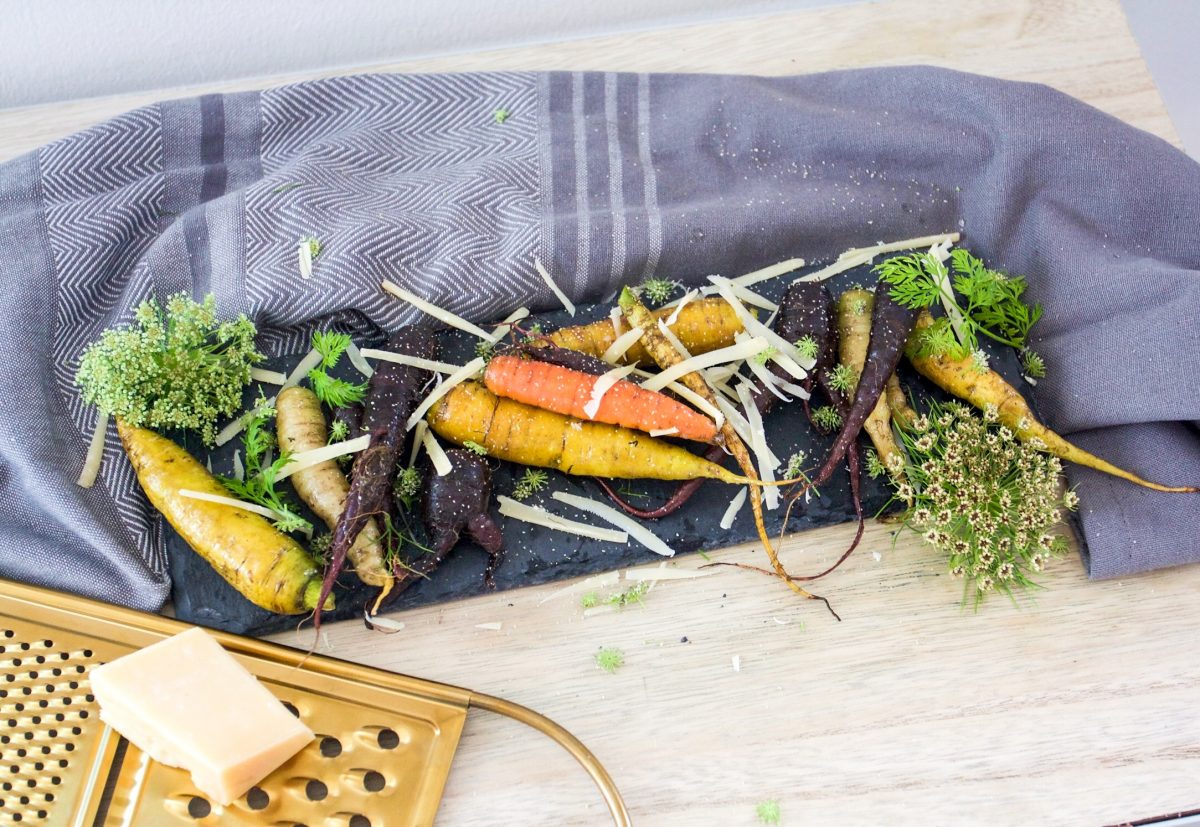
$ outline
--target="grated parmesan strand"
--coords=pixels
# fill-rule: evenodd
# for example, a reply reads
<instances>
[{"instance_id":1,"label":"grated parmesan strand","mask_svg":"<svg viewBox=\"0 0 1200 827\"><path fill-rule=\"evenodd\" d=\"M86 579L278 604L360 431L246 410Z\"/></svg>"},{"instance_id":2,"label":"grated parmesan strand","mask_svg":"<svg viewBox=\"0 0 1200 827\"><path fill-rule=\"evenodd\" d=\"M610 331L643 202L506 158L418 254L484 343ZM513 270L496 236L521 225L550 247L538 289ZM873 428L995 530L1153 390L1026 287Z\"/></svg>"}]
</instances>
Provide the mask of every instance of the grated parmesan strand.
<instances>
[{"instance_id":1,"label":"grated parmesan strand","mask_svg":"<svg viewBox=\"0 0 1200 827\"><path fill-rule=\"evenodd\" d=\"M778 458L774 456L768 447L761 415L751 396L749 385L740 384L737 389L748 421L751 435L750 446L758 460L760 479L764 482L771 482L775 481L774 470L779 464ZM768 510L775 510L780 504L779 490L773 487L762 488L764 502Z\"/></svg>"},{"instance_id":2,"label":"grated parmesan strand","mask_svg":"<svg viewBox=\"0 0 1200 827\"><path fill-rule=\"evenodd\" d=\"M657 374L643 383L643 387L653 390L659 390L676 380L686 375L715 365L738 361L751 357L767 346L768 341L760 337L753 337L745 342L707 352L689 358Z\"/></svg>"},{"instance_id":3,"label":"grated parmesan strand","mask_svg":"<svg viewBox=\"0 0 1200 827\"><path fill-rule=\"evenodd\" d=\"M720 528L727 530L731 528L746 501L749 488L743 486L731 500L719 523Z\"/></svg>"},{"instance_id":4,"label":"grated parmesan strand","mask_svg":"<svg viewBox=\"0 0 1200 827\"><path fill-rule=\"evenodd\" d=\"M276 476L276 480L283 480L296 473L347 454L357 453L366 449L370 444L370 434L365 434L356 438L319 447L311 450L298 453L293 455L290 462L285 465Z\"/></svg>"},{"instance_id":5,"label":"grated parmesan strand","mask_svg":"<svg viewBox=\"0 0 1200 827\"><path fill-rule=\"evenodd\" d=\"M648 432L651 437L658 437L667 436L679 433L679 428L674 426L673 427L658 429L653 429Z\"/></svg>"},{"instance_id":6,"label":"grated parmesan strand","mask_svg":"<svg viewBox=\"0 0 1200 827\"><path fill-rule=\"evenodd\" d=\"M498 495L499 513L505 516L545 527L594 539L622 544L626 544L629 538L626 532L602 528L568 519L552 513L542 508L525 504L503 495Z\"/></svg>"},{"instance_id":7,"label":"grated parmesan strand","mask_svg":"<svg viewBox=\"0 0 1200 827\"><path fill-rule=\"evenodd\" d=\"M640 340L644 332L640 327L635 327L625 332L620 334L601 356L602 360L611 364L616 364L635 343Z\"/></svg>"},{"instance_id":8,"label":"grated parmesan strand","mask_svg":"<svg viewBox=\"0 0 1200 827\"><path fill-rule=\"evenodd\" d=\"M697 297L699 293L696 289L692 289L683 295L674 308L671 314L667 317L666 322L668 327L673 325L677 322L683 308L691 301Z\"/></svg>"},{"instance_id":9,"label":"grated parmesan strand","mask_svg":"<svg viewBox=\"0 0 1200 827\"><path fill-rule=\"evenodd\" d=\"M414 367L436 373L453 374L462 369L462 365L452 364L385 350L368 348L361 351L362 355L367 358L391 362L397 364Z\"/></svg>"},{"instance_id":10,"label":"grated parmesan strand","mask_svg":"<svg viewBox=\"0 0 1200 827\"><path fill-rule=\"evenodd\" d=\"M251 380L266 384L281 385L287 381L287 376L280 372L255 367L251 369L250 374Z\"/></svg>"},{"instance_id":11,"label":"grated parmesan strand","mask_svg":"<svg viewBox=\"0 0 1200 827\"><path fill-rule=\"evenodd\" d=\"M273 521L280 519L281 515L269 508L253 503L246 502L235 498L186 489L178 489L177 494L182 497L233 507L257 514Z\"/></svg>"},{"instance_id":12,"label":"grated parmesan strand","mask_svg":"<svg viewBox=\"0 0 1200 827\"><path fill-rule=\"evenodd\" d=\"M481 358L476 358L469 362L450 376L430 392L409 418L406 428L410 430L415 427L416 423L424 418L426 412L455 386L470 379L477 373L484 368L486 362Z\"/></svg>"},{"instance_id":13,"label":"grated parmesan strand","mask_svg":"<svg viewBox=\"0 0 1200 827\"><path fill-rule=\"evenodd\" d=\"M362 352L352 341L347 344L346 354L351 364L360 374L369 379L373 376L374 370L368 363L364 357Z\"/></svg>"},{"instance_id":14,"label":"grated parmesan strand","mask_svg":"<svg viewBox=\"0 0 1200 827\"><path fill-rule=\"evenodd\" d=\"M534 264L537 271L552 292L563 305L571 317L574 317L576 313L576 307L568 297L554 281L550 274L539 259L535 257Z\"/></svg>"},{"instance_id":15,"label":"grated parmesan strand","mask_svg":"<svg viewBox=\"0 0 1200 827\"><path fill-rule=\"evenodd\" d=\"M614 508L584 497L557 491L552 494L553 498L594 515L616 527L625 531L630 537L656 553L669 557L675 554L674 550L639 522Z\"/></svg>"},{"instance_id":16,"label":"grated parmesan strand","mask_svg":"<svg viewBox=\"0 0 1200 827\"><path fill-rule=\"evenodd\" d=\"M435 305L393 282L385 279L381 283L382 289L396 297L411 304L423 312L451 326L491 342L491 334L451 312Z\"/></svg>"},{"instance_id":17,"label":"grated parmesan strand","mask_svg":"<svg viewBox=\"0 0 1200 827\"><path fill-rule=\"evenodd\" d=\"M422 434L422 443L433 467L438 476L445 476L453 470L453 464L444 450L431 431L427 429Z\"/></svg>"},{"instance_id":18,"label":"grated parmesan strand","mask_svg":"<svg viewBox=\"0 0 1200 827\"><path fill-rule=\"evenodd\" d=\"M801 258L793 258L738 277L733 280L742 286L748 286L792 272L804 266L806 261Z\"/></svg>"},{"instance_id":19,"label":"grated parmesan strand","mask_svg":"<svg viewBox=\"0 0 1200 827\"><path fill-rule=\"evenodd\" d=\"M101 466L108 425L110 417L108 413L98 409L95 426L90 440L83 467L77 481L77 485L84 488L93 487Z\"/></svg>"},{"instance_id":20,"label":"grated parmesan strand","mask_svg":"<svg viewBox=\"0 0 1200 827\"><path fill-rule=\"evenodd\" d=\"M604 396L610 390L620 381L634 370L635 366L631 365L613 369L596 378L592 388L590 399L584 406L584 412L589 420L594 420Z\"/></svg>"}]
</instances>

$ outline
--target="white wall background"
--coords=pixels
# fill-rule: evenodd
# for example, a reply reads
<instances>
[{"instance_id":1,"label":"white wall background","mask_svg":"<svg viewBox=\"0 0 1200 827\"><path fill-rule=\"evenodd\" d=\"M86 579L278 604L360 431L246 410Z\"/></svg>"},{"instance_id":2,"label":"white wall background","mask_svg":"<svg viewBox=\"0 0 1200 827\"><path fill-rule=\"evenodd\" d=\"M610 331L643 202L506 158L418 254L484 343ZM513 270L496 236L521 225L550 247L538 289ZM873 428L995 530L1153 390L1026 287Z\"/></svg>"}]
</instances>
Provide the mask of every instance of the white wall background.
<instances>
[{"instance_id":1,"label":"white wall background","mask_svg":"<svg viewBox=\"0 0 1200 827\"><path fill-rule=\"evenodd\" d=\"M848 2L841 0L0 0L0 30L5 34L0 52L0 109L60 100L312 69L333 68L587 36Z\"/></svg>"},{"instance_id":2,"label":"white wall background","mask_svg":"<svg viewBox=\"0 0 1200 827\"><path fill-rule=\"evenodd\" d=\"M721 19L864 0L0 0L0 109L70 99L314 69L328 69ZM1131 25L1184 142L1194 156L1200 154L1200 47L1200 0L1123 0ZM937 25L953 25L951 2L948 17Z\"/></svg>"}]
</instances>

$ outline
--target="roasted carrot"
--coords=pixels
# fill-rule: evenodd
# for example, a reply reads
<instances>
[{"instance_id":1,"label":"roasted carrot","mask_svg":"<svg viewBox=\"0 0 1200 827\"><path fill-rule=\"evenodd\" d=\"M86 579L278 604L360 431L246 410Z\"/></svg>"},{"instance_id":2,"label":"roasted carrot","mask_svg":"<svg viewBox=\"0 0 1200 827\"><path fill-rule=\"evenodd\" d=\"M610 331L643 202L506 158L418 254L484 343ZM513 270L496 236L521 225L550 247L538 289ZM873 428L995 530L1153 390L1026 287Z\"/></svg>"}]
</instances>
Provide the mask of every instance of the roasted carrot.
<instances>
[{"instance_id":1,"label":"roasted carrot","mask_svg":"<svg viewBox=\"0 0 1200 827\"><path fill-rule=\"evenodd\" d=\"M326 423L318 397L310 390L297 385L281 391L276 400L276 426L280 450L296 454L326 446L328 439ZM350 485L336 461L330 460L292 474L291 480L298 496L333 530L345 509ZM373 517L364 526L349 548L348 556L359 578L366 584L388 590L392 583L392 576L385 565L381 531Z\"/></svg>"},{"instance_id":2,"label":"roasted carrot","mask_svg":"<svg viewBox=\"0 0 1200 827\"><path fill-rule=\"evenodd\" d=\"M801 496L809 487L818 487L828 479L859 435L867 418L884 392L888 379L894 372L903 352L905 343L915 323L917 311L906 308L894 301L886 291L879 291L874 302L869 346L866 361L860 376L853 401L843 418L843 424L824 463L812 480L796 496Z\"/></svg>"},{"instance_id":3,"label":"roasted carrot","mask_svg":"<svg viewBox=\"0 0 1200 827\"><path fill-rule=\"evenodd\" d=\"M626 286L619 297L619 305L631 325L635 325L645 330L641 341L657 365L664 370L682 362L684 358L654 323L650 312L632 291ZM792 581L779 559L764 523L761 500L757 491L751 491L749 498L756 527L772 568L791 590L806 598L823 600L832 613L827 600L811 594ZM747 480L760 485L758 474L745 445L727 420L722 424L720 436L742 470ZM715 393L704 378L695 371L681 377L680 381L715 407Z\"/></svg>"},{"instance_id":4,"label":"roasted carrot","mask_svg":"<svg viewBox=\"0 0 1200 827\"><path fill-rule=\"evenodd\" d=\"M897 374L893 373L889 378L885 389L885 393L892 420L904 431L911 430L913 421L917 418L917 413L911 406L908 399L901 386Z\"/></svg>"},{"instance_id":5,"label":"roasted carrot","mask_svg":"<svg viewBox=\"0 0 1200 827\"><path fill-rule=\"evenodd\" d=\"M643 432L676 427L679 438L712 443L717 433L714 422L685 405L657 392L644 389L628 380L616 380L597 401L593 399L597 387L604 379L557 365L511 355L497 355L490 360L484 375L484 385L495 394L541 408L581 419L618 425Z\"/></svg>"},{"instance_id":6,"label":"roasted carrot","mask_svg":"<svg viewBox=\"0 0 1200 827\"><path fill-rule=\"evenodd\" d=\"M1010 429L1023 441L1040 440L1047 452L1062 459L1112 475L1154 490L1172 493L1197 493L1200 488L1193 486L1168 486L1148 481L1078 448L1038 421L1021 394L994 371L986 368L982 372L974 358L956 359L946 356L925 358L919 354L921 333L935 322L928 311L922 311L906 347L906 355L917 371L946 391L985 411L994 408L998 421Z\"/></svg>"},{"instance_id":7,"label":"roasted carrot","mask_svg":"<svg viewBox=\"0 0 1200 827\"><path fill-rule=\"evenodd\" d=\"M117 420L118 432L141 485L152 505L162 513L183 539L229 583L256 606L280 614L302 614L322 603L327 610L333 608L333 597L320 602L321 580L318 566L306 550L260 515L233 506L182 496L180 490L191 490L201 494L228 497L229 491L190 454L174 442L154 432Z\"/></svg>"},{"instance_id":8,"label":"roasted carrot","mask_svg":"<svg viewBox=\"0 0 1200 827\"><path fill-rule=\"evenodd\" d=\"M874 305L874 296L871 292L860 289L849 289L840 296L838 304L839 359L847 373L847 392L852 394L856 391L859 376L865 365L871 333L871 318ZM902 472L891 469L903 469L904 455L892 434L890 411L886 398L881 393L865 420L863 427L873 443L881 461L897 480L902 479Z\"/></svg>"},{"instance_id":9,"label":"roasted carrot","mask_svg":"<svg viewBox=\"0 0 1200 827\"><path fill-rule=\"evenodd\" d=\"M723 298L704 298L689 302L680 310L677 320L668 327L694 355L733 345L737 334L743 331L743 325L729 304ZM613 344L618 335L612 319L607 318L590 324L561 328L548 334L547 339L554 345L600 357ZM648 363L652 361L646 349L644 338L632 346L621 359L625 363L641 362ZM668 319L674 312L674 307L650 311L652 322L648 327L656 327L658 319ZM622 333L632 329L619 318L617 323Z\"/></svg>"},{"instance_id":10,"label":"roasted carrot","mask_svg":"<svg viewBox=\"0 0 1200 827\"><path fill-rule=\"evenodd\" d=\"M432 407L427 417L430 426L437 435L460 446L470 442L483 447L489 456L523 465L548 468L574 475L635 479L642 478L677 480L708 478L735 484L763 483L740 476L681 447L636 431L604 423L584 421L494 395L484 385L468 381L457 385Z\"/></svg>"}]
</instances>

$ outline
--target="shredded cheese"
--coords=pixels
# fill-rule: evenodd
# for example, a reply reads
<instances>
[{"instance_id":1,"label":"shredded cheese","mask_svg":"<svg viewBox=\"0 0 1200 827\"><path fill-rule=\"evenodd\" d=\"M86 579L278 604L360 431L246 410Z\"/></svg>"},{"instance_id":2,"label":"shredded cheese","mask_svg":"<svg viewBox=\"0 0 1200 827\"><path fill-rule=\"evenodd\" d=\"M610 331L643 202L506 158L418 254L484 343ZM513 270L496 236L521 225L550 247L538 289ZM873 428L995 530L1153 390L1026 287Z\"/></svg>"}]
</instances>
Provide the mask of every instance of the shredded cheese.
<instances>
[{"instance_id":1,"label":"shredded cheese","mask_svg":"<svg viewBox=\"0 0 1200 827\"><path fill-rule=\"evenodd\" d=\"M541 605L549 601L575 592L586 591L616 584L620 578L620 571L611 571L602 574L596 575L568 585L549 594L542 598L537 605Z\"/></svg>"},{"instance_id":2,"label":"shredded cheese","mask_svg":"<svg viewBox=\"0 0 1200 827\"><path fill-rule=\"evenodd\" d=\"M245 477L245 470L241 458L241 452L240 449L235 451L232 460L233 477L239 481L244 481Z\"/></svg>"},{"instance_id":3,"label":"shredded cheese","mask_svg":"<svg viewBox=\"0 0 1200 827\"><path fill-rule=\"evenodd\" d=\"M397 364L414 367L432 372L446 374L453 374L461 370L463 366L394 352L385 350L368 348L361 351L362 355L367 358L391 362Z\"/></svg>"},{"instance_id":4,"label":"shredded cheese","mask_svg":"<svg viewBox=\"0 0 1200 827\"><path fill-rule=\"evenodd\" d=\"M107 429L110 417L108 413L98 410L96 422L90 441L84 464L77 482L80 487L89 488L93 486L98 476L102 461Z\"/></svg>"},{"instance_id":5,"label":"shredded cheese","mask_svg":"<svg viewBox=\"0 0 1200 827\"><path fill-rule=\"evenodd\" d=\"M365 434L356 438L319 447L311 450L298 453L292 456L292 461L286 464L276 477L276 481L285 479L298 472L347 454L355 453L365 450L370 444L370 434Z\"/></svg>"},{"instance_id":6,"label":"shredded cheese","mask_svg":"<svg viewBox=\"0 0 1200 827\"><path fill-rule=\"evenodd\" d=\"M445 476L453 470L453 465L448 456L430 430L426 429L422 434L422 443L433 467L438 476Z\"/></svg>"},{"instance_id":7,"label":"shredded cheese","mask_svg":"<svg viewBox=\"0 0 1200 827\"><path fill-rule=\"evenodd\" d=\"M374 631L378 631L385 634L392 634L400 631L405 628L405 623L388 619L377 615L371 614L368 608L364 606L364 620L368 627Z\"/></svg>"},{"instance_id":8,"label":"shredded cheese","mask_svg":"<svg viewBox=\"0 0 1200 827\"><path fill-rule=\"evenodd\" d=\"M734 279L740 286L747 286L792 272L804 266L806 261L801 258L794 258L757 270Z\"/></svg>"},{"instance_id":9,"label":"shredded cheese","mask_svg":"<svg viewBox=\"0 0 1200 827\"><path fill-rule=\"evenodd\" d=\"M610 310L609 317L614 329L614 336L619 338L622 334L622 324L623 314L619 306L615 306Z\"/></svg>"},{"instance_id":10,"label":"shredded cheese","mask_svg":"<svg viewBox=\"0 0 1200 827\"><path fill-rule=\"evenodd\" d=\"M681 312L684 307L698 295L698 291L694 289L684 294L675 306L671 314L667 317L666 322L668 327L674 325L678 320Z\"/></svg>"},{"instance_id":11,"label":"shredded cheese","mask_svg":"<svg viewBox=\"0 0 1200 827\"><path fill-rule=\"evenodd\" d=\"M726 420L726 416L719 406L715 406L702 396L678 382L672 382L664 388L671 391L687 401L714 420L716 429L720 430Z\"/></svg>"},{"instance_id":12,"label":"shredded cheese","mask_svg":"<svg viewBox=\"0 0 1200 827\"><path fill-rule=\"evenodd\" d=\"M811 274L801 277L797 281L812 282L821 282L841 273L872 262L876 256L883 254L921 248L941 243L956 243L960 237L958 233L941 234L881 244L864 248L853 248L844 252L831 264Z\"/></svg>"},{"instance_id":13,"label":"shredded cheese","mask_svg":"<svg viewBox=\"0 0 1200 827\"><path fill-rule=\"evenodd\" d=\"M352 366L368 379L373 376L374 370L368 363L364 357L362 351L351 341L347 344L346 354Z\"/></svg>"},{"instance_id":14,"label":"shredded cheese","mask_svg":"<svg viewBox=\"0 0 1200 827\"><path fill-rule=\"evenodd\" d=\"M550 274L539 259L535 258L534 262L536 270L553 293L563 305L571 317L574 317L576 313L576 307L567 296L554 281Z\"/></svg>"},{"instance_id":15,"label":"shredded cheese","mask_svg":"<svg viewBox=\"0 0 1200 827\"><path fill-rule=\"evenodd\" d=\"M768 448L761 415L751 396L750 387L742 383L737 389L750 427L751 439L750 446L758 460L760 479L764 482L771 482L775 481L774 470L780 463ZM768 510L775 510L780 504L780 494L776 487L766 487L762 489L764 502Z\"/></svg>"},{"instance_id":16,"label":"shredded cheese","mask_svg":"<svg viewBox=\"0 0 1200 827\"><path fill-rule=\"evenodd\" d=\"M743 324L746 334L765 340L778 352L786 354L801 367L807 362L810 368L813 361L803 359L793 343L788 341L758 320L744 305L734 292L729 281L715 277L711 277L722 298L729 304Z\"/></svg>"},{"instance_id":17,"label":"shredded cheese","mask_svg":"<svg viewBox=\"0 0 1200 827\"><path fill-rule=\"evenodd\" d=\"M731 500L719 523L720 528L724 530L730 529L734 523L739 513L746 501L749 488L744 486Z\"/></svg>"},{"instance_id":18,"label":"shredded cheese","mask_svg":"<svg viewBox=\"0 0 1200 827\"><path fill-rule=\"evenodd\" d=\"M658 437L667 436L679 433L679 427L673 427L658 429L653 429L648 432L651 437Z\"/></svg>"},{"instance_id":19,"label":"shredded cheese","mask_svg":"<svg viewBox=\"0 0 1200 827\"><path fill-rule=\"evenodd\" d=\"M612 344L605 351L602 355L602 360L611 364L616 364L624 355L643 335L644 331L639 327L634 327L627 331L619 334Z\"/></svg>"},{"instance_id":20,"label":"shredded cheese","mask_svg":"<svg viewBox=\"0 0 1200 827\"><path fill-rule=\"evenodd\" d=\"M421 420L417 425L413 437L413 442L409 462L407 467L414 467L423 445L424 435L428 429L428 424L425 420Z\"/></svg>"},{"instance_id":21,"label":"shredded cheese","mask_svg":"<svg viewBox=\"0 0 1200 827\"><path fill-rule=\"evenodd\" d=\"M439 400L457 385L470 379L485 367L485 361L481 358L476 358L460 368L430 392L409 418L406 428L410 430L423 419L427 411Z\"/></svg>"},{"instance_id":22,"label":"shredded cheese","mask_svg":"<svg viewBox=\"0 0 1200 827\"><path fill-rule=\"evenodd\" d=\"M177 494L182 497L234 507L257 514L273 521L280 519L281 515L269 508L253 503L246 502L235 498L186 489L178 489Z\"/></svg>"},{"instance_id":23,"label":"shredded cheese","mask_svg":"<svg viewBox=\"0 0 1200 827\"><path fill-rule=\"evenodd\" d=\"M842 254L841 259L856 254L869 254L873 258L877 255L914 249L942 244L950 244L957 243L960 239L960 233L946 233L902 240L894 242L882 243L867 248L853 248Z\"/></svg>"},{"instance_id":24,"label":"shredded cheese","mask_svg":"<svg viewBox=\"0 0 1200 827\"><path fill-rule=\"evenodd\" d=\"M260 368L251 368L250 374L251 380L266 384L283 385L287 380L287 376L281 372L268 370Z\"/></svg>"},{"instance_id":25,"label":"shredded cheese","mask_svg":"<svg viewBox=\"0 0 1200 827\"><path fill-rule=\"evenodd\" d=\"M631 365L613 369L598 377L594 383L589 401L584 405L584 412L590 421L595 418L605 394L620 381L634 370L635 366Z\"/></svg>"},{"instance_id":26,"label":"shredded cheese","mask_svg":"<svg viewBox=\"0 0 1200 827\"><path fill-rule=\"evenodd\" d=\"M660 332L667 340L681 357L686 360L692 358L692 354L664 321L660 318L657 323Z\"/></svg>"},{"instance_id":27,"label":"shredded cheese","mask_svg":"<svg viewBox=\"0 0 1200 827\"><path fill-rule=\"evenodd\" d=\"M311 278L312 274L313 258L312 244L311 240L307 238L303 238L298 243L298 266L301 277L307 280Z\"/></svg>"},{"instance_id":28,"label":"shredded cheese","mask_svg":"<svg viewBox=\"0 0 1200 827\"><path fill-rule=\"evenodd\" d=\"M495 327L490 335L489 340L494 343L498 342L506 336L510 331L515 323L524 319L530 315L529 309L524 307L520 307L502 321Z\"/></svg>"},{"instance_id":29,"label":"shredded cheese","mask_svg":"<svg viewBox=\"0 0 1200 827\"><path fill-rule=\"evenodd\" d=\"M760 351L769 344L765 338L753 337L747 341L690 357L652 377L643 383L643 387L652 390L660 390L676 380L690 373L713 366L748 359Z\"/></svg>"},{"instance_id":30,"label":"shredded cheese","mask_svg":"<svg viewBox=\"0 0 1200 827\"><path fill-rule=\"evenodd\" d=\"M551 513L540 507L530 506L503 495L497 497L500 514L529 523L598 540L623 544L627 544L629 538L626 532L602 528L568 519Z\"/></svg>"},{"instance_id":31,"label":"shredded cheese","mask_svg":"<svg viewBox=\"0 0 1200 827\"><path fill-rule=\"evenodd\" d=\"M769 300L757 293L732 281L727 282L732 292L743 302L766 310L772 313L776 313L779 309L779 305ZM710 277L710 282L711 280L715 277Z\"/></svg>"},{"instance_id":32,"label":"shredded cheese","mask_svg":"<svg viewBox=\"0 0 1200 827\"><path fill-rule=\"evenodd\" d=\"M669 557L675 554L674 550L640 523L629 516L611 507L583 497L559 491L552 494L553 498L594 515L616 527L625 531L630 537L656 553Z\"/></svg>"},{"instance_id":33,"label":"shredded cheese","mask_svg":"<svg viewBox=\"0 0 1200 827\"><path fill-rule=\"evenodd\" d=\"M723 398L719 396L715 398L718 406L735 432L747 446L751 444L751 436L748 422L738 409Z\"/></svg>"},{"instance_id":34,"label":"shredded cheese","mask_svg":"<svg viewBox=\"0 0 1200 827\"><path fill-rule=\"evenodd\" d=\"M281 391L288 388L298 385L300 381L307 377L310 371L320 365L323 360L322 354L314 348L300 360L284 382L280 389ZM269 401L274 402L274 397Z\"/></svg>"},{"instance_id":35,"label":"shredded cheese","mask_svg":"<svg viewBox=\"0 0 1200 827\"><path fill-rule=\"evenodd\" d=\"M491 334L464 319L421 298L415 294L389 280L384 279L381 283L382 289L396 297L411 304L423 312L451 326L491 342Z\"/></svg>"}]
</instances>

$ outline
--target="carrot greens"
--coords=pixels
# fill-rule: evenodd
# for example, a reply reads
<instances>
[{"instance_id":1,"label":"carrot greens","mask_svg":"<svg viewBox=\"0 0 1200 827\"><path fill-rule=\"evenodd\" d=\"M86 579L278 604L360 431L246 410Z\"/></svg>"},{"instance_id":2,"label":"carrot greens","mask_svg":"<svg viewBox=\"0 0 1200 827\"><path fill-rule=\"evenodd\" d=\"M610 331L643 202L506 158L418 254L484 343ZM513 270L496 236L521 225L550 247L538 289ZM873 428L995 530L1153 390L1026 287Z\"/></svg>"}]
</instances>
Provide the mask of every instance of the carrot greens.
<instances>
[{"instance_id":1,"label":"carrot greens","mask_svg":"<svg viewBox=\"0 0 1200 827\"><path fill-rule=\"evenodd\" d=\"M333 408L343 407L360 401L364 398L367 388L367 382L356 384L330 376L327 370L334 367L351 343L351 337L347 334L330 331L313 332L312 339L313 348L322 356L321 365L307 373L312 390L323 403Z\"/></svg>"},{"instance_id":2,"label":"carrot greens","mask_svg":"<svg viewBox=\"0 0 1200 827\"><path fill-rule=\"evenodd\" d=\"M1040 304L1027 305L1022 298L1027 286L1024 277L1012 276L987 267L982 260L960 247L950 253L950 268L934 253L914 253L889 259L874 267L896 302L911 309L923 309L942 302L952 318L941 318L923 333L919 345L920 355L927 357L948 356L959 359L981 353L979 346L980 335L1021 350L1030 376L1037 378L1046 374L1042 358L1027 347L1029 331L1042 315ZM976 367L981 372L986 370L986 363Z\"/></svg>"},{"instance_id":3,"label":"carrot greens","mask_svg":"<svg viewBox=\"0 0 1200 827\"><path fill-rule=\"evenodd\" d=\"M276 445L273 429L269 425L276 413L274 406L261 398L250 418L243 434L244 466L244 479L219 476L221 483L232 493L240 499L266 507L278 515L273 524L281 531L311 533L313 525L298 513L283 493L276 488L279 473L293 460L291 454L285 451L268 463L269 454Z\"/></svg>"}]
</instances>

